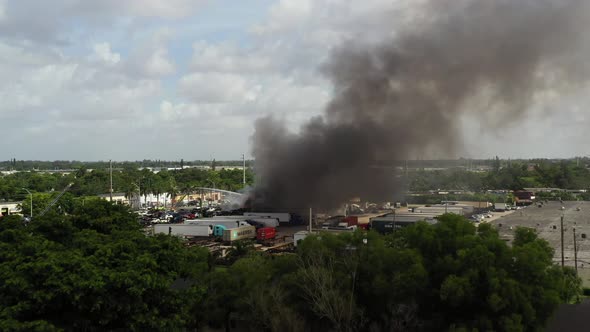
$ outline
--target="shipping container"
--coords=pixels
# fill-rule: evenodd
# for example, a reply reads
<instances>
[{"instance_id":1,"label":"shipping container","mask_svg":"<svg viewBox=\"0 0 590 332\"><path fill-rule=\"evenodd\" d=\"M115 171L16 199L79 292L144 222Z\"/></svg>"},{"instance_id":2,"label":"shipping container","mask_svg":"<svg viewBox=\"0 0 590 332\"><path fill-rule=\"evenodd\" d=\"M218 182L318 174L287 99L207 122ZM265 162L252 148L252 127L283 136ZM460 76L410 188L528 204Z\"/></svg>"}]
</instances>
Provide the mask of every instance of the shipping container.
<instances>
[{"instance_id":1,"label":"shipping container","mask_svg":"<svg viewBox=\"0 0 590 332\"><path fill-rule=\"evenodd\" d=\"M397 229L412 225L420 221L424 221L428 223L433 224L437 222L436 215L428 215L412 213L408 213L406 214L389 214L377 217L370 218L369 228L383 234L390 233Z\"/></svg>"},{"instance_id":2,"label":"shipping container","mask_svg":"<svg viewBox=\"0 0 590 332\"><path fill-rule=\"evenodd\" d=\"M333 216L326 219L321 225L323 229L327 229L333 227L335 227L346 218L346 217L342 215L337 215L339 216Z\"/></svg>"},{"instance_id":3,"label":"shipping container","mask_svg":"<svg viewBox=\"0 0 590 332\"><path fill-rule=\"evenodd\" d=\"M243 225L224 226L226 225L215 225L213 228L213 236L216 237L221 238L223 237L223 233L225 230L234 229L240 227L249 226L251 225L247 223Z\"/></svg>"},{"instance_id":4,"label":"shipping container","mask_svg":"<svg viewBox=\"0 0 590 332\"><path fill-rule=\"evenodd\" d=\"M264 242L268 240L272 240L276 238L276 229L271 227L265 227L258 229L256 232L256 237L257 241L262 242Z\"/></svg>"},{"instance_id":5,"label":"shipping container","mask_svg":"<svg viewBox=\"0 0 590 332\"><path fill-rule=\"evenodd\" d=\"M386 234L391 233L395 230L411 225L417 222L415 221L399 221L377 220L372 220L370 224L370 228L382 234Z\"/></svg>"},{"instance_id":6,"label":"shipping container","mask_svg":"<svg viewBox=\"0 0 590 332\"><path fill-rule=\"evenodd\" d=\"M340 215L338 216L333 216L327 219L322 223L322 227L331 227L342 226L343 223L345 223L347 227L354 226L358 225L358 217L356 216L344 216Z\"/></svg>"},{"instance_id":7,"label":"shipping container","mask_svg":"<svg viewBox=\"0 0 590 332\"><path fill-rule=\"evenodd\" d=\"M256 238L256 228L253 226L244 226L240 227L224 230L223 235L223 241L227 242L231 242L239 240L248 239L252 239Z\"/></svg>"},{"instance_id":8,"label":"shipping container","mask_svg":"<svg viewBox=\"0 0 590 332\"><path fill-rule=\"evenodd\" d=\"M347 223L348 226L358 225L358 217L356 216L346 216L343 221Z\"/></svg>"},{"instance_id":9,"label":"shipping container","mask_svg":"<svg viewBox=\"0 0 590 332\"><path fill-rule=\"evenodd\" d=\"M154 225L154 234L167 234L180 236L185 237L207 237L211 235L213 231L213 226L209 225L194 225L162 224Z\"/></svg>"},{"instance_id":10,"label":"shipping container","mask_svg":"<svg viewBox=\"0 0 590 332\"><path fill-rule=\"evenodd\" d=\"M439 215L430 213L413 213L409 212L407 213L390 213L375 217L369 219L371 221L375 220L390 221L411 222L415 222L424 220L428 221L436 219Z\"/></svg>"}]
</instances>

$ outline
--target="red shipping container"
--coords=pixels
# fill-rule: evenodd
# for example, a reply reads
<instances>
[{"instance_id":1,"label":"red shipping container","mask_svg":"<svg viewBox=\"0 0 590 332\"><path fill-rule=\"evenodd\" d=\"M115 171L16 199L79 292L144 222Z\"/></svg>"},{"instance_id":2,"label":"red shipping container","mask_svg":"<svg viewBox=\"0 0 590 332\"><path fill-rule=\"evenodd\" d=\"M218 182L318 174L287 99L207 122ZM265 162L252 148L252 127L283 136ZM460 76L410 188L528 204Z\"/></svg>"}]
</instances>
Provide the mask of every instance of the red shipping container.
<instances>
[{"instance_id":1,"label":"red shipping container","mask_svg":"<svg viewBox=\"0 0 590 332\"><path fill-rule=\"evenodd\" d=\"M345 217L342 222L346 222L347 224L347 226L351 226L358 225L358 217L356 216L347 216L349 217Z\"/></svg>"},{"instance_id":2,"label":"red shipping container","mask_svg":"<svg viewBox=\"0 0 590 332\"><path fill-rule=\"evenodd\" d=\"M264 228L259 228L257 231L257 237L256 235L257 240L261 241L273 239L276 237L276 229L272 227L262 227Z\"/></svg>"}]
</instances>

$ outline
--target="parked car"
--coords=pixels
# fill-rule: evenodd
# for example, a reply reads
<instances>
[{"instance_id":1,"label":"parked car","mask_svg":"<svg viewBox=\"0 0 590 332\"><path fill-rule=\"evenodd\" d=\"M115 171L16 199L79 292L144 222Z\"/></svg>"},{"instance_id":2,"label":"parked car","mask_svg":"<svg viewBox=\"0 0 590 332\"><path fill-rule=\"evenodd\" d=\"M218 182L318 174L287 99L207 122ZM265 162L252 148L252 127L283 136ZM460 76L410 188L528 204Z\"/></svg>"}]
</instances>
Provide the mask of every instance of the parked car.
<instances>
[{"instance_id":1,"label":"parked car","mask_svg":"<svg viewBox=\"0 0 590 332\"><path fill-rule=\"evenodd\" d=\"M476 221L476 222L480 222L485 220L485 217L484 216L479 214L472 215L470 219Z\"/></svg>"}]
</instances>

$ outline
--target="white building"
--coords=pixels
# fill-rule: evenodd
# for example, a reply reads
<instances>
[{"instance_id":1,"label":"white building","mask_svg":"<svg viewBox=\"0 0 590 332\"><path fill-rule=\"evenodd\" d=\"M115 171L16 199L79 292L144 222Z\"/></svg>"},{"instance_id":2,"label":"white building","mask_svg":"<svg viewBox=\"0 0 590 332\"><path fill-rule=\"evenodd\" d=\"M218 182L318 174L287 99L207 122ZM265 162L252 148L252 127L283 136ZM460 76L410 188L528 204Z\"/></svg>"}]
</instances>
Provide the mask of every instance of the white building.
<instances>
[{"instance_id":1,"label":"white building","mask_svg":"<svg viewBox=\"0 0 590 332\"><path fill-rule=\"evenodd\" d=\"M21 202L0 202L0 213L2 216L16 214L20 214L21 212Z\"/></svg>"},{"instance_id":2,"label":"white building","mask_svg":"<svg viewBox=\"0 0 590 332\"><path fill-rule=\"evenodd\" d=\"M138 208L140 203L140 199L137 194L132 194L130 198L126 197L125 193L113 193L112 196L112 201L117 204L122 204L129 205L133 208ZM97 196L101 198L101 199L110 200L111 200L111 195L107 193L108 194L101 194Z\"/></svg>"}]
</instances>

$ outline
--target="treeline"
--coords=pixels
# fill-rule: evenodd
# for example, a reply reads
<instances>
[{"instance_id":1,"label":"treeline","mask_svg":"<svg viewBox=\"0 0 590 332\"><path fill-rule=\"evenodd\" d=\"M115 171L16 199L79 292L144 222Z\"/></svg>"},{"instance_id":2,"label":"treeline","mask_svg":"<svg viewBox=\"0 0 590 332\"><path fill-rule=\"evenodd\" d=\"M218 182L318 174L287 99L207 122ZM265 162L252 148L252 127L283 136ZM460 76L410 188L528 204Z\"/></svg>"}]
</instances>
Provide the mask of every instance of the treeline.
<instances>
[{"instance_id":1,"label":"treeline","mask_svg":"<svg viewBox=\"0 0 590 332\"><path fill-rule=\"evenodd\" d=\"M103 330L196 330L207 326L229 330L234 326L255 331L389 331L458 330L539 331L560 303L575 301L579 295L581 282L572 269L562 269L552 263L553 250L531 230L518 229L513 246L508 246L488 224L476 228L460 216L445 215L437 225L421 223L388 236L371 233L323 234L306 238L293 254L271 255L250 251L229 266L217 265L220 259L203 248L187 247L177 238L162 235L149 237L142 233L133 215L123 207L95 200L78 207L69 216L49 215L25 226L18 217L7 217L0 225L0 330L12 331Z\"/></svg>"},{"instance_id":2,"label":"treeline","mask_svg":"<svg viewBox=\"0 0 590 332\"><path fill-rule=\"evenodd\" d=\"M34 160L20 160L12 159L5 161L0 161L0 169L5 171L14 170L22 171L31 170L56 170L78 169L83 167L89 169L101 169L109 167L109 161L81 161L71 160L42 161ZM182 166L243 166L243 160L227 160L223 161L209 160L186 160L182 159L178 160L153 160L145 159L140 161L135 161L113 162L113 167L119 167L126 168L130 167L137 168L147 167L160 168L178 168ZM247 159L247 165L252 165L252 161Z\"/></svg>"},{"instance_id":3,"label":"treeline","mask_svg":"<svg viewBox=\"0 0 590 332\"><path fill-rule=\"evenodd\" d=\"M505 194L471 193L466 193L464 194L447 194L443 195L437 194L411 195L407 195L404 202L410 204L440 204L444 201L461 201L499 203L499 202L508 203L513 203L513 196L510 194ZM481 207L487 207L483 203Z\"/></svg>"},{"instance_id":4,"label":"treeline","mask_svg":"<svg viewBox=\"0 0 590 332\"><path fill-rule=\"evenodd\" d=\"M573 160L562 160L558 162L537 161L533 162L512 162L503 166L498 159L490 172L474 172L461 169L430 171L417 171L408 173L407 177L409 190L419 192L434 190L465 190L477 192L487 190L518 190L526 188L535 188L542 187L568 189L585 189L590 188L590 171L585 163Z\"/></svg>"},{"instance_id":5,"label":"treeline","mask_svg":"<svg viewBox=\"0 0 590 332\"><path fill-rule=\"evenodd\" d=\"M449 196L447 200L469 200L502 201L507 199L500 195L476 194L491 190L518 190L531 187L546 187L566 189L590 189L590 171L584 162L570 161L551 162L547 161L503 163L498 159L490 172L476 172L459 169L428 171L415 171L407 172L406 181L408 191L422 193L441 190L457 190L475 192L476 196L460 194L454 198ZM151 194L158 196L165 195L172 196L186 194L198 187L213 187L226 190L237 191L244 188L242 170L238 169L231 170L218 167L214 169L187 168L180 170L170 170L164 169L156 173L146 169L139 170L136 164L129 163L114 164L113 179L113 188L115 192L122 192L129 197L135 193L139 193L143 196ZM0 200L25 200L27 193L25 188L32 192L43 193L62 190L70 183L74 184L70 191L76 197L104 194L109 192L110 184L108 163L104 163L94 168L82 166L67 175L36 172L19 172L0 177ZM254 174L252 168L246 168L246 185L251 186L254 182ZM561 194L551 195L550 199L569 199L571 195ZM432 203L439 203L440 197L433 197ZM426 201L423 196L418 203L429 203L430 199ZM408 196L408 201L412 202L413 198Z\"/></svg>"},{"instance_id":6,"label":"treeline","mask_svg":"<svg viewBox=\"0 0 590 332\"><path fill-rule=\"evenodd\" d=\"M147 169L138 170L134 167L130 166L113 171L113 192L122 192L128 197L134 194L148 195L153 194L158 196L165 195L171 196L180 195L192 192L196 187L213 187L226 190L236 191L244 188L243 179L243 171L238 169L231 170L221 169L211 170L192 168L171 171L165 170L155 173ZM90 171L83 167L72 173L64 175L60 174L52 174L37 172L20 172L0 177L0 199L7 200L24 200L28 197L25 188L34 193L44 193L63 190L70 183L74 184L68 192L77 197L86 196L92 196L108 193L110 188L110 177L108 168L96 169ZM246 169L246 185L251 185L254 180L251 169Z\"/></svg>"}]
</instances>

